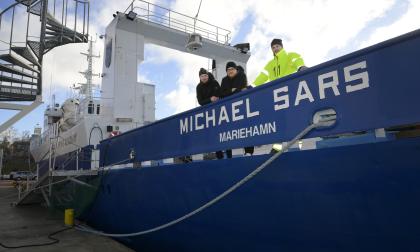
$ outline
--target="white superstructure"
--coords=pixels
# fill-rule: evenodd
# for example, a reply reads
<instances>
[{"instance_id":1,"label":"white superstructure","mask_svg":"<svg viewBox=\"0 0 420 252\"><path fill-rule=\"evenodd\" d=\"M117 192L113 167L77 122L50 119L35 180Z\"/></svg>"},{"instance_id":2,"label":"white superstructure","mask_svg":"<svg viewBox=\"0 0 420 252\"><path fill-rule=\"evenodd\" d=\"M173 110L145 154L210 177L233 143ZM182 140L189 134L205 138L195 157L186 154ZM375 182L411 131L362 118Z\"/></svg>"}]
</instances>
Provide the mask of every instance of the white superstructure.
<instances>
[{"instance_id":1,"label":"white superstructure","mask_svg":"<svg viewBox=\"0 0 420 252\"><path fill-rule=\"evenodd\" d=\"M103 139L150 123L155 121L155 89L153 85L137 82L138 66L144 59L144 50L145 42L208 58L213 60L212 72L219 81L225 74L225 66L228 61L234 61L246 70L246 63L250 56L248 44L232 46L228 43L230 32L221 28L164 8L142 1L136 1L146 6L135 7L132 3L125 13L117 13L106 29L106 34L102 36L105 40L105 51L102 75L101 95L100 99L95 99L92 95L92 65L93 51L91 43L87 55L89 64L88 69L83 73L87 81L78 87L83 95L81 99L72 98L66 101L61 107L52 106L46 111L45 118L44 133L40 136L34 136L31 146L31 151L37 162L47 158L52 155L57 156L82 148L88 145L96 145ZM157 14L158 9L163 9L168 15Z\"/></svg>"},{"instance_id":2,"label":"white superstructure","mask_svg":"<svg viewBox=\"0 0 420 252\"><path fill-rule=\"evenodd\" d=\"M37 162L48 159L51 150L53 156L59 156L79 149L89 145L97 145L101 140L154 121L155 100L154 85L136 82L131 89L124 90L125 99L121 96L119 91L117 97L121 99L115 103L100 102L104 100L115 100L113 93L114 89L119 90L124 89L125 84L121 84L120 88L118 83L106 82L102 84L102 90L113 90L100 97L94 97L92 93L92 76L96 76L92 72L93 48L93 42L90 40L88 53L86 54L88 61L88 69L81 73L86 77L86 82L75 88L79 91L79 95L69 98L63 102L61 106L53 101L52 105L48 106L44 114L44 132L41 134L34 134L31 140L31 152ZM111 107L114 103L118 109L115 110ZM130 95L131 99L127 99Z\"/></svg>"}]
</instances>

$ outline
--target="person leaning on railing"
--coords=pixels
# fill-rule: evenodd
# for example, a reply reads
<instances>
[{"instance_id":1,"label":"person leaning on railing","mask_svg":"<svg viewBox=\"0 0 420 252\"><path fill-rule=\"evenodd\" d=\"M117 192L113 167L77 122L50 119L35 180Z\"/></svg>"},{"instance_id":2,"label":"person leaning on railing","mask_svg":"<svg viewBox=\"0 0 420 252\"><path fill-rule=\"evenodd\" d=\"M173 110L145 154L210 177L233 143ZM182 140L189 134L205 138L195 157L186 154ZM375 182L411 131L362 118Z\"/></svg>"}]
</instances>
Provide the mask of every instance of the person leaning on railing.
<instances>
[{"instance_id":1,"label":"person leaning on railing","mask_svg":"<svg viewBox=\"0 0 420 252\"><path fill-rule=\"evenodd\" d=\"M267 82L272 81L277 79L299 71L307 69L302 58L298 53L292 52L287 53L283 47L282 39L273 39L271 43L271 49L273 53L274 58L268 62L262 71L253 82L254 85L257 86L261 85Z\"/></svg>"},{"instance_id":2,"label":"person leaning on railing","mask_svg":"<svg viewBox=\"0 0 420 252\"><path fill-rule=\"evenodd\" d=\"M248 88L248 83L247 78L244 72L242 67L239 66L239 70L235 62L227 62L226 66L226 70L227 74L222 80L221 87L221 97L226 97L232 95ZM254 146L244 147L244 156L251 156L254 152ZM227 157L230 158L232 157L232 150L228 149L226 152Z\"/></svg>"},{"instance_id":3,"label":"person leaning on railing","mask_svg":"<svg viewBox=\"0 0 420 252\"><path fill-rule=\"evenodd\" d=\"M302 58L298 53L292 52L287 53L283 47L282 39L274 38L271 43L271 49L273 53L274 58L268 62L262 71L253 82L254 85L257 86L261 85L267 82L269 82L296 72L307 69ZM271 152L277 152L281 150L281 144L274 144Z\"/></svg>"},{"instance_id":4,"label":"person leaning on railing","mask_svg":"<svg viewBox=\"0 0 420 252\"><path fill-rule=\"evenodd\" d=\"M199 73L199 77L200 81L197 86L196 89L196 95L198 103L202 106L210 103L218 101L220 97L221 89L219 83L215 80L214 76L205 69L204 68L200 68ZM223 151L217 151L215 156L219 159L223 159Z\"/></svg>"}]
</instances>

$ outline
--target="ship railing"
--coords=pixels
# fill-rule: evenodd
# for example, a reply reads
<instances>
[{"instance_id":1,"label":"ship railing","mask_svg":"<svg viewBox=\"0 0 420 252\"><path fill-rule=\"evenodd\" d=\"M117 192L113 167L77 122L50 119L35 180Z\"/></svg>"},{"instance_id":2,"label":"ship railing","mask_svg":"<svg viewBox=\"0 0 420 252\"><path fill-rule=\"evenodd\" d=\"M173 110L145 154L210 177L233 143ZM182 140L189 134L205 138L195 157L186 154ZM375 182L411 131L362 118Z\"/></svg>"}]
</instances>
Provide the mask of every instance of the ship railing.
<instances>
[{"instance_id":1,"label":"ship railing","mask_svg":"<svg viewBox=\"0 0 420 252\"><path fill-rule=\"evenodd\" d=\"M128 14L131 11L136 13L137 17L148 22L154 23L189 34L194 33L200 33L204 37L212 41L223 44L228 44L230 40L230 36L231 32L228 30L220 27L195 18L148 2L140 0L133 0L124 13Z\"/></svg>"},{"instance_id":2,"label":"ship railing","mask_svg":"<svg viewBox=\"0 0 420 252\"><path fill-rule=\"evenodd\" d=\"M66 170L90 170L91 168L91 162L95 162L100 160L95 160L91 158L86 156L86 154L91 154L92 156L92 150L94 149L79 148L73 152L70 153L69 157L64 160L60 165L56 165L53 170L61 171Z\"/></svg>"},{"instance_id":3,"label":"ship railing","mask_svg":"<svg viewBox=\"0 0 420 252\"><path fill-rule=\"evenodd\" d=\"M79 162L78 156L80 152L80 149L75 150L77 151L71 153L69 157L65 160L63 162L60 166L54 168L54 170L66 170L65 168L71 164L74 160L76 164L76 168L75 166L74 170L78 170L79 169L79 165L78 160Z\"/></svg>"},{"instance_id":4,"label":"ship railing","mask_svg":"<svg viewBox=\"0 0 420 252\"><path fill-rule=\"evenodd\" d=\"M84 151L80 148L73 152L72 152L68 158L63 161L60 165L56 165L51 169L52 171L57 170L78 170L81 168L80 166L80 162L85 162L90 164L92 160L90 159L85 159L83 155L86 150ZM45 162L40 166L38 166L38 176L41 177L46 174L49 170L49 164ZM50 151L47 151L41 158L40 160L44 160L44 158L50 154ZM77 161L75 163L75 167L71 169L66 169L68 166L73 164L73 161ZM82 167L84 171L86 169ZM51 153L52 155L55 153Z\"/></svg>"},{"instance_id":5,"label":"ship railing","mask_svg":"<svg viewBox=\"0 0 420 252\"><path fill-rule=\"evenodd\" d=\"M54 138L57 136L58 130L57 132L58 127L58 123L55 123L51 125L42 133L41 132L40 141L37 142L39 143L38 146L39 146L49 141L49 139Z\"/></svg>"}]
</instances>

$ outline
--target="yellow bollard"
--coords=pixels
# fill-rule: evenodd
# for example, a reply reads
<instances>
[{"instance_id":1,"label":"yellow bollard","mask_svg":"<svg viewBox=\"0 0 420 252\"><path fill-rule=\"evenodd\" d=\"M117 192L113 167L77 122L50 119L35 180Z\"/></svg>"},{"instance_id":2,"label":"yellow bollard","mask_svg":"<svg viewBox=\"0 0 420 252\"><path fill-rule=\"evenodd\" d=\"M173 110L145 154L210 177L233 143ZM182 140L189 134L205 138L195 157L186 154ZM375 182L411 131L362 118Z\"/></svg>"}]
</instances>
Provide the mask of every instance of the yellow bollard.
<instances>
[{"instance_id":1,"label":"yellow bollard","mask_svg":"<svg viewBox=\"0 0 420 252\"><path fill-rule=\"evenodd\" d=\"M65 226L72 227L74 226L74 209L65 209L64 218L64 222Z\"/></svg>"}]
</instances>

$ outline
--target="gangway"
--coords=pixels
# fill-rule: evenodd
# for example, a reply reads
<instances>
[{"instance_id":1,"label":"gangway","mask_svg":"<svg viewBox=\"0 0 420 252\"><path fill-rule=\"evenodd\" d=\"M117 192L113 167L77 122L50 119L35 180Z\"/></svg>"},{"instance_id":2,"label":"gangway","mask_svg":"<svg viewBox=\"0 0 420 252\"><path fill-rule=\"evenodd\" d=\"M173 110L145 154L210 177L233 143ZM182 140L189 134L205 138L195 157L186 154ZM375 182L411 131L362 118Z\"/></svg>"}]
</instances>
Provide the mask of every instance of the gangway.
<instances>
[{"instance_id":1,"label":"gangway","mask_svg":"<svg viewBox=\"0 0 420 252\"><path fill-rule=\"evenodd\" d=\"M44 202L50 207L50 196L53 189L53 185L62 183L66 183L70 182L77 183L84 186L92 187L92 186L78 179L79 177L94 176L98 176L98 170L59 170L57 171L53 171L44 175L35 183L34 183L32 188L27 185L27 188L24 192L20 193L17 201L15 204L16 206L32 204L36 204Z\"/></svg>"}]
</instances>

